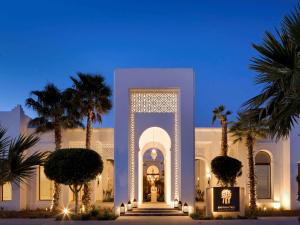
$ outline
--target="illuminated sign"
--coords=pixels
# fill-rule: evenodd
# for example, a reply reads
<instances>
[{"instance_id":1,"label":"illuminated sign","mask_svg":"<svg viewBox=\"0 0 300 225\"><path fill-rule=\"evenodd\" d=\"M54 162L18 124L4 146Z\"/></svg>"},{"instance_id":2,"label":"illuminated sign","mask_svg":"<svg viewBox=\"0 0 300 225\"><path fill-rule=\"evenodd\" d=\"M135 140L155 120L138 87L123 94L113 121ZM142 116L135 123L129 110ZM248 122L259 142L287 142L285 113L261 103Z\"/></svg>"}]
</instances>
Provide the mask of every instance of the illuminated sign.
<instances>
[{"instance_id":1,"label":"illuminated sign","mask_svg":"<svg viewBox=\"0 0 300 225\"><path fill-rule=\"evenodd\" d=\"M239 211L240 207L239 205L240 199L240 194L239 187L214 187L213 190L213 206L214 212L235 212Z\"/></svg>"}]
</instances>

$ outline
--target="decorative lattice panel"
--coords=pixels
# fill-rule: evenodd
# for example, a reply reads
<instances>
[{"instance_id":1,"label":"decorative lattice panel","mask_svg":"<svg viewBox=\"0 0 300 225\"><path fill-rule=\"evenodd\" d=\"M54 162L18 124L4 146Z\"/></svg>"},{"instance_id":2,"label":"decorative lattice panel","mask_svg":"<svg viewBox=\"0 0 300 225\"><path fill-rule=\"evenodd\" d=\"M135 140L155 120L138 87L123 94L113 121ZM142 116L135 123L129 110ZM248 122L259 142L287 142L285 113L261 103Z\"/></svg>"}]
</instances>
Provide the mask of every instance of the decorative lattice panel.
<instances>
[{"instance_id":1,"label":"decorative lattice panel","mask_svg":"<svg viewBox=\"0 0 300 225\"><path fill-rule=\"evenodd\" d=\"M135 164L134 160L136 156L134 147L135 145L135 113L174 113L175 140L174 146L175 158L175 172L174 170L175 178L175 191L174 199L179 199L179 149L178 138L179 134L178 119L178 107L179 95L177 89L130 89L130 115L129 122L130 120L129 131L129 190L129 195L131 200L134 199L135 193L135 179L134 175L135 171Z\"/></svg>"}]
</instances>

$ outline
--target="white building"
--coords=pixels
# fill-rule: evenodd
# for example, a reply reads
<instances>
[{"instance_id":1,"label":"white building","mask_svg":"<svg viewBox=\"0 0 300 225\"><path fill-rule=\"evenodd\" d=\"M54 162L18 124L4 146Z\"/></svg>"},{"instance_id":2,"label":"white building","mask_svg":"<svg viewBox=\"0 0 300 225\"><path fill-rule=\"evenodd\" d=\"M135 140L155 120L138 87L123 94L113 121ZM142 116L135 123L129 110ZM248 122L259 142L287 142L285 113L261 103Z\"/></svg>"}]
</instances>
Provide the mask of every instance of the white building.
<instances>
[{"instance_id":1,"label":"white building","mask_svg":"<svg viewBox=\"0 0 300 225\"><path fill-rule=\"evenodd\" d=\"M115 100L115 128L98 128L93 130L92 143L92 148L100 154L104 162L103 174L91 183L92 193L92 203L96 205L100 204L104 201L114 201L116 211L122 202L135 199L141 205L145 200L143 191L144 157L150 148L159 152L163 159L163 201L171 206L176 198L188 203L192 208L196 205L202 207L206 205L205 194L197 198L200 202L195 202L195 186L198 191L205 192L207 187L216 186L217 180L210 172L210 161L220 153L221 137L221 128L194 128L194 72L190 69L122 69L116 71L114 92ZM255 145L255 163L257 179L257 197L259 206L268 208L279 207L286 209L300 209L300 204L297 200L298 196L298 184L296 180L299 171L300 147L299 125L293 129L289 138L276 142L269 140L259 140ZM50 206L52 194L52 182L45 177L41 166L29 182L20 186L7 184L1 188L0 197L0 207L11 210L46 208ZM8 135L15 138L20 134L28 134L33 133L34 129L27 126L29 119L24 113L20 105L9 111L0 113L0 124L8 130ZM234 144L229 136L229 155L238 159L243 162L243 175L238 178L237 186L245 188L245 205L249 205L247 151L243 143ZM63 130L63 148L85 147L85 129ZM41 134L39 143L31 151L54 151L54 137L52 132ZM63 186L61 196L61 206L73 205L73 195L67 186Z\"/></svg>"}]
</instances>

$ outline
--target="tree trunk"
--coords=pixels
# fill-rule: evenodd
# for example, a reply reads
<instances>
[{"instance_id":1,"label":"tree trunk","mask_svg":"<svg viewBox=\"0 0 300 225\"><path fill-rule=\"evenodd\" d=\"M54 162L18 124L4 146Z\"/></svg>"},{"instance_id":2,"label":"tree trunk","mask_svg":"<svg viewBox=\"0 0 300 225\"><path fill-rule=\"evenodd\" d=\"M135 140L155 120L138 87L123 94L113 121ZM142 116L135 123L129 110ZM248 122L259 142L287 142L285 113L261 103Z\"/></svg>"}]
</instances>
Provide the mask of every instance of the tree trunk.
<instances>
[{"instance_id":1,"label":"tree trunk","mask_svg":"<svg viewBox=\"0 0 300 225\"><path fill-rule=\"evenodd\" d=\"M92 127L92 117L93 112L89 112L87 119L86 137L86 148L89 149L91 148L91 143Z\"/></svg>"},{"instance_id":2,"label":"tree trunk","mask_svg":"<svg viewBox=\"0 0 300 225\"><path fill-rule=\"evenodd\" d=\"M221 149L221 153L223 156L227 156L228 150L227 135L227 121L223 120L221 122L222 130L222 134Z\"/></svg>"},{"instance_id":3,"label":"tree trunk","mask_svg":"<svg viewBox=\"0 0 300 225\"><path fill-rule=\"evenodd\" d=\"M55 147L56 151L57 149L61 149L62 137L61 126L58 124L56 124L54 128L55 142Z\"/></svg>"},{"instance_id":4,"label":"tree trunk","mask_svg":"<svg viewBox=\"0 0 300 225\"><path fill-rule=\"evenodd\" d=\"M54 183L54 190L53 194L52 203L51 209L54 211L57 211L59 204L59 200L61 188L59 184L55 182ZM62 137L61 126L58 124L56 124L54 128L55 144L55 150L61 149Z\"/></svg>"},{"instance_id":5,"label":"tree trunk","mask_svg":"<svg viewBox=\"0 0 300 225\"><path fill-rule=\"evenodd\" d=\"M91 145L92 127L92 123L93 113L91 110L88 114L87 120L86 137L86 147L87 149L91 149ZM85 183L83 189L84 187L83 191L82 202L86 210L89 210L90 206L90 191L89 184L87 183Z\"/></svg>"},{"instance_id":6,"label":"tree trunk","mask_svg":"<svg viewBox=\"0 0 300 225\"><path fill-rule=\"evenodd\" d=\"M253 213L255 212L257 206L256 205L256 192L255 177L254 158L253 153L254 139L249 134L247 137L246 143L248 150L248 157L249 175L249 182L250 200L250 212Z\"/></svg>"},{"instance_id":7,"label":"tree trunk","mask_svg":"<svg viewBox=\"0 0 300 225\"><path fill-rule=\"evenodd\" d=\"M73 184L75 185L71 186L73 185L69 185L70 188L73 193L74 193L75 197L74 212L77 216L78 212L78 194L81 189L82 185Z\"/></svg>"}]
</instances>

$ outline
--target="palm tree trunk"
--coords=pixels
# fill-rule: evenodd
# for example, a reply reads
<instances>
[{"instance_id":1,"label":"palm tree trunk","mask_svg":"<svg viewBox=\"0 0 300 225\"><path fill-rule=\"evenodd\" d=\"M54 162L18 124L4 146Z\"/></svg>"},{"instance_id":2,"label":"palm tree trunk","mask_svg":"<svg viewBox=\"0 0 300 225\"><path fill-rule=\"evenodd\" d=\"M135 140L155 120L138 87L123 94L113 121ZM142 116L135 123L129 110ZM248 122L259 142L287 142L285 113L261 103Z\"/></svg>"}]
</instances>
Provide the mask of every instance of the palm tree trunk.
<instances>
[{"instance_id":1,"label":"palm tree trunk","mask_svg":"<svg viewBox=\"0 0 300 225\"><path fill-rule=\"evenodd\" d=\"M256 205L256 192L255 177L254 160L253 151L254 139L249 134L247 137L246 143L248 150L248 158L249 174L249 178L250 204L250 212L253 213L255 212L257 206Z\"/></svg>"},{"instance_id":2,"label":"palm tree trunk","mask_svg":"<svg viewBox=\"0 0 300 225\"><path fill-rule=\"evenodd\" d=\"M54 182L54 190L52 199L52 203L51 208L53 211L57 211L59 204L59 200L61 189L60 185L58 183ZM54 128L55 144L55 150L57 150L61 148L62 138L61 126L58 124L56 124Z\"/></svg>"},{"instance_id":3,"label":"palm tree trunk","mask_svg":"<svg viewBox=\"0 0 300 225\"><path fill-rule=\"evenodd\" d=\"M227 156L228 149L227 136L227 122L223 120L221 121L222 129L222 136L221 149L221 153L223 156Z\"/></svg>"},{"instance_id":4,"label":"palm tree trunk","mask_svg":"<svg viewBox=\"0 0 300 225\"><path fill-rule=\"evenodd\" d=\"M56 124L54 128L55 142L55 147L56 151L57 149L61 149L62 137L61 126L58 124Z\"/></svg>"},{"instance_id":5,"label":"palm tree trunk","mask_svg":"<svg viewBox=\"0 0 300 225\"><path fill-rule=\"evenodd\" d=\"M87 119L86 137L86 148L89 149L91 148L91 143L92 127L92 116L93 112L89 112Z\"/></svg>"},{"instance_id":6,"label":"palm tree trunk","mask_svg":"<svg viewBox=\"0 0 300 225\"><path fill-rule=\"evenodd\" d=\"M86 147L87 149L91 149L91 144L92 126L92 121L93 113L91 110L88 114L87 119L86 137ZM89 183L85 183L83 189L82 203L87 211L90 207L90 192Z\"/></svg>"}]
</instances>

